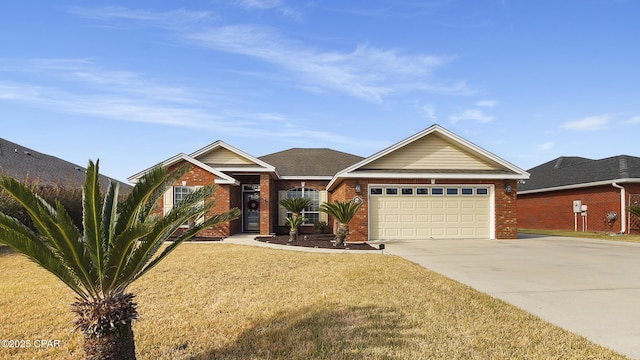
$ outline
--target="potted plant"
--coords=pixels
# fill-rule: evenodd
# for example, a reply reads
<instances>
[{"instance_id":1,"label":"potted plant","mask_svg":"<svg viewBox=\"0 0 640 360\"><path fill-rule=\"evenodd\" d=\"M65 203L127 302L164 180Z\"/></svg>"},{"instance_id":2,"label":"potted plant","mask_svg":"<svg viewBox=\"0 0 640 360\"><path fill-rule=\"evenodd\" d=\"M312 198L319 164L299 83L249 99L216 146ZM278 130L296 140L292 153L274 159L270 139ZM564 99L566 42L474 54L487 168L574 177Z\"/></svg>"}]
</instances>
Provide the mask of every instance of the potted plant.
<instances>
[{"instance_id":1,"label":"potted plant","mask_svg":"<svg viewBox=\"0 0 640 360\"><path fill-rule=\"evenodd\" d=\"M318 221L314 223L314 225L315 233L320 234L324 233L325 227L326 229L327 223L324 221Z\"/></svg>"}]
</instances>

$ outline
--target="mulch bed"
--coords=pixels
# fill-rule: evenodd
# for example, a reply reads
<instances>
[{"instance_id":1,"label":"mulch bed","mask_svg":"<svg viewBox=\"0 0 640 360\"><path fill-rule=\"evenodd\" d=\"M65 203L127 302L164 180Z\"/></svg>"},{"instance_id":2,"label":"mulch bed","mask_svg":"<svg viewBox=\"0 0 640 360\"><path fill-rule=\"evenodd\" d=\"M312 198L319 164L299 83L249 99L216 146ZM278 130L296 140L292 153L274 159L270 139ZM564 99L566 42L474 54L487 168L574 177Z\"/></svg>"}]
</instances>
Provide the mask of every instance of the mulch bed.
<instances>
[{"instance_id":1,"label":"mulch bed","mask_svg":"<svg viewBox=\"0 0 640 360\"><path fill-rule=\"evenodd\" d=\"M325 234L299 234L297 240L289 243L289 235L263 236L257 236L255 240L263 242L285 245L292 246L298 246L316 248L338 249L359 250L378 250L378 249L366 243L350 244L349 243L337 246L336 247L332 241L335 235Z\"/></svg>"}]
</instances>

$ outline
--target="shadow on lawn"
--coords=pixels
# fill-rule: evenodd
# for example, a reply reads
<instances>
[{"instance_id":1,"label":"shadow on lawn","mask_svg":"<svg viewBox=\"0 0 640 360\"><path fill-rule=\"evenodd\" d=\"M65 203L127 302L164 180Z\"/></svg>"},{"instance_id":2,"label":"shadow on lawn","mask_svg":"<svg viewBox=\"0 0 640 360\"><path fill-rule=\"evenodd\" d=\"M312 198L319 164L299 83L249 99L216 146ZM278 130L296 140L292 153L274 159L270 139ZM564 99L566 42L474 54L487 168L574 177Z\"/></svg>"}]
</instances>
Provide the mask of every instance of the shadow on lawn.
<instances>
[{"instance_id":1,"label":"shadow on lawn","mask_svg":"<svg viewBox=\"0 0 640 360\"><path fill-rule=\"evenodd\" d=\"M361 306L341 307L336 304L335 308L325 308L319 309L311 307L305 308L293 313L282 313L270 319L266 319L239 336L237 340L226 347L214 349L190 359L199 359L345 359L380 358L402 358L402 352L397 352L409 343L411 335L404 331L407 322L397 309L372 306Z\"/></svg>"},{"instance_id":2,"label":"shadow on lawn","mask_svg":"<svg viewBox=\"0 0 640 360\"><path fill-rule=\"evenodd\" d=\"M8 246L0 244L0 257L6 255L15 253L15 251Z\"/></svg>"}]
</instances>

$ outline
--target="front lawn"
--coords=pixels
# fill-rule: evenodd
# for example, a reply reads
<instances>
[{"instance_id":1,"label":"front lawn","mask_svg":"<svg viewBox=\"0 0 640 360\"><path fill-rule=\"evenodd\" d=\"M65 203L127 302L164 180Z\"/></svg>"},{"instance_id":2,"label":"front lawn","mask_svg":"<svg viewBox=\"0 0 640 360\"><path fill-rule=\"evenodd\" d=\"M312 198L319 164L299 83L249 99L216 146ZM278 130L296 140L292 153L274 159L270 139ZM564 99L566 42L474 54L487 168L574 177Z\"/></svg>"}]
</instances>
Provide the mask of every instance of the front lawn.
<instances>
[{"instance_id":1,"label":"front lawn","mask_svg":"<svg viewBox=\"0 0 640 360\"><path fill-rule=\"evenodd\" d=\"M590 232L554 230L525 229L518 229L518 233L530 234L534 234L552 236L560 236L567 237L584 238L604 240L622 241L631 242L640 242L640 235L631 235L623 234L625 235L615 234L607 234L599 232Z\"/></svg>"},{"instance_id":2,"label":"front lawn","mask_svg":"<svg viewBox=\"0 0 640 360\"><path fill-rule=\"evenodd\" d=\"M141 318L134 325L138 359L525 359L623 359L623 357L505 303L395 256L375 254L336 254L296 252L218 243L185 243L130 289L136 294ZM0 250L0 339L33 340L59 340L60 347L11 349L0 347L0 357L18 359L83 358L80 333L71 333L72 316L69 305L74 299L73 293L40 268L5 248Z\"/></svg>"}]
</instances>

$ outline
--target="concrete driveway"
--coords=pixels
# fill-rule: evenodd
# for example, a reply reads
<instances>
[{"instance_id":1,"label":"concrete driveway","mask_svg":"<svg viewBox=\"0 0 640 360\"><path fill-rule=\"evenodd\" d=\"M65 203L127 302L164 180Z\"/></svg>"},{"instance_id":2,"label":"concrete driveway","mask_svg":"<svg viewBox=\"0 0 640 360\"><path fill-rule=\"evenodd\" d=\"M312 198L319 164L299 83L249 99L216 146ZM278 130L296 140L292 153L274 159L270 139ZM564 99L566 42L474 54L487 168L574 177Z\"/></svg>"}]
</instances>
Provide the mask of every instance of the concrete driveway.
<instances>
[{"instance_id":1,"label":"concrete driveway","mask_svg":"<svg viewBox=\"0 0 640 360\"><path fill-rule=\"evenodd\" d=\"M572 332L580 334L594 342L636 359L640 359L640 244L571 238L522 235L519 240L431 240L407 242L386 242L386 252L409 260L514 305Z\"/></svg>"}]
</instances>

